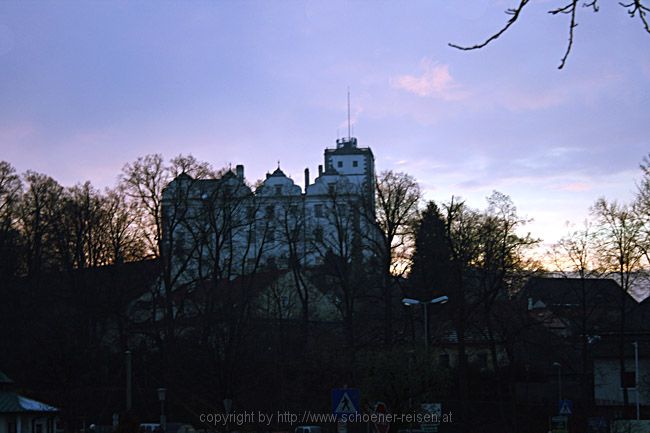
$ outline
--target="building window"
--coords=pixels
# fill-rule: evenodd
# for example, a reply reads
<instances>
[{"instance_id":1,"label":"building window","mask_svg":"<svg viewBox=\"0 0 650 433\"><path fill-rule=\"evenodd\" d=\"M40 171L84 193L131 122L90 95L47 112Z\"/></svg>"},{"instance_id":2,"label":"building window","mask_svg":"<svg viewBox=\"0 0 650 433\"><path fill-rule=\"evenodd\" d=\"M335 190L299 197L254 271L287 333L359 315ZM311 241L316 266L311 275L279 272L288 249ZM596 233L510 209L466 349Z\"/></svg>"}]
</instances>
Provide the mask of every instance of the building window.
<instances>
[{"instance_id":1,"label":"building window","mask_svg":"<svg viewBox=\"0 0 650 433\"><path fill-rule=\"evenodd\" d=\"M282 186L280 185L276 185L275 188L275 194L277 195L281 195L282 193Z\"/></svg>"},{"instance_id":2,"label":"building window","mask_svg":"<svg viewBox=\"0 0 650 433\"><path fill-rule=\"evenodd\" d=\"M447 368L451 367L450 366L450 355L448 354L440 354L439 357L439 363L440 367Z\"/></svg>"},{"instance_id":3,"label":"building window","mask_svg":"<svg viewBox=\"0 0 650 433\"><path fill-rule=\"evenodd\" d=\"M254 206L248 206L247 209L247 219L249 223L252 223L255 219L256 210Z\"/></svg>"},{"instance_id":4,"label":"building window","mask_svg":"<svg viewBox=\"0 0 650 433\"><path fill-rule=\"evenodd\" d=\"M636 381L635 374L632 370L632 372L626 371L621 376L621 387L630 389L631 388L635 388L636 386Z\"/></svg>"},{"instance_id":5,"label":"building window","mask_svg":"<svg viewBox=\"0 0 650 433\"><path fill-rule=\"evenodd\" d=\"M269 220L273 220L274 218L275 210L273 205L270 205L266 207L266 219Z\"/></svg>"},{"instance_id":6,"label":"building window","mask_svg":"<svg viewBox=\"0 0 650 433\"><path fill-rule=\"evenodd\" d=\"M318 227L314 229L314 238L316 242L323 242L323 231L322 227Z\"/></svg>"},{"instance_id":7,"label":"building window","mask_svg":"<svg viewBox=\"0 0 650 433\"><path fill-rule=\"evenodd\" d=\"M337 167L340 168L344 167L343 166L343 161L338 161L337 163Z\"/></svg>"},{"instance_id":8,"label":"building window","mask_svg":"<svg viewBox=\"0 0 650 433\"><path fill-rule=\"evenodd\" d=\"M328 186L328 192L330 195L334 195L336 192L335 184L333 183L329 183Z\"/></svg>"},{"instance_id":9,"label":"building window","mask_svg":"<svg viewBox=\"0 0 650 433\"><path fill-rule=\"evenodd\" d=\"M356 168L357 166L358 168L358 162L359 161L355 160L352 162L352 166Z\"/></svg>"},{"instance_id":10,"label":"building window","mask_svg":"<svg viewBox=\"0 0 650 433\"><path fill-rule=\"evenodd\" d=\"M487 368L487 354L485 353L479 353L477 356L477 363L478 367L482 369Z\"/></svg>"},{"instance_id":11,"label":"building window","mask_svg":"<svg viewBox=\"0 0 650 433\"><path fill-rule=\"evenodd\" d=\"M321 204L317 204L314 206L315 216L315 217L320 218L324 217L323 216L323 205Z\"/></svg>"}]
</instances>

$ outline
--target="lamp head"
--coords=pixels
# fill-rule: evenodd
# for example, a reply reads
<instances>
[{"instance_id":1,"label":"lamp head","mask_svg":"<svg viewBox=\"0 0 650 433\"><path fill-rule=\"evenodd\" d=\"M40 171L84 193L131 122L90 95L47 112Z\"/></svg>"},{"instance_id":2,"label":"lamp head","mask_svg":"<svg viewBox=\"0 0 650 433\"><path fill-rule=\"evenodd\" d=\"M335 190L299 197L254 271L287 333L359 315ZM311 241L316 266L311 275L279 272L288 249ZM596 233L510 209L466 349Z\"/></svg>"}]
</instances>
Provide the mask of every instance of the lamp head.
<instances>
[{"instance_id":1,"label":"lamp head","mask_svg":"<svg viewBox=\"0 0 650 433\"><path fill-rule=\"evenodd\" d=\"M421 301L416 300L411 298L403 298L402 301L403 305L407 306L411 306L421 304Z\"/></svg>"},{"instance_id":2,"label":"lamp head","mask_svg":"<svg viewBox=\"0 0 650 433\"><path fill-rule=\"evenodd\" d=\"M431 300L429 303L434 304L440 303L441 304L447 303L449 299L448 296L444 295L439 297L438 297Z\"/></svg>"}]
</instances>

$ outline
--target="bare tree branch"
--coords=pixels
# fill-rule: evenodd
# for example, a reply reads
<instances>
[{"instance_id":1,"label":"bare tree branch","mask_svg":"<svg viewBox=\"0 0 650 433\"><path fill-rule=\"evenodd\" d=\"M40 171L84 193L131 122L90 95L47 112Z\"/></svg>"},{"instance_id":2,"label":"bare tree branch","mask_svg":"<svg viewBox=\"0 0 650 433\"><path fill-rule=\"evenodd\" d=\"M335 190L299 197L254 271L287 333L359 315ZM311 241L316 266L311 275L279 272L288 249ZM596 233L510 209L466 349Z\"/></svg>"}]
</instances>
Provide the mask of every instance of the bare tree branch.
<instances>
[{"instance_id":1,"label":"bare tree branch","mask_svg":"<svg viewBox=\"0 0 650 433\"><path fill-rule=\"evenodd\" d=\"M457 49L466 51L480 49L497 39L507 31L519 18L523 9L529 2L529 0L520 0L518 6L506 10L506 14L511 15L508 21L502 28L482 42L471 46L466 46L450 43L447 45ZM567 4L548 11L551 15L563 14L567 14L571 16L569 31L568 45L557 69L563 69L570 54L573 46L574 36L574 30L577 25L576 19L577 11L577 7L580 0L572 0ZM650 8L643 3L643 0L633 0L629 3L619 2L619 5L626 9L630 17L633 18L638 15L646 32L650 34L650 25L648 21L648 15L650 12ZM581 6L592 9L592 12L599 12L599 7L598 0L586 0Z\"/></svg>"},{"instance_id":2,"label":"bare tree branch","mask_svg":"<svg viewBox=\"0 0 650 433\"><path fill-rule=\"evenodd\" d=\"M646 17L646 13L650 12L650 8L644 5L641 0L635 0L629 3L618 2L621 6L627 9L627 11L631 18L634 18L637 13L639 17L643 24L644 28L646 32L650 33L650 27L648 21Z\"/></svg>"},{"instance_id":3,"label":"bare tree branch","mask_svg":"<svg viewBox=\"0 0 650 433\"><path fill-rule=\"evenodd\" d=\"M505 13L512 16L511 17L506 24L506 25L483 42L472 46L462 46L455 44L449 43L448 45L451 47L466 51L471 50L479 49L484 47L493 41L497 39L511 27L517 20L521 12L526 5L530 0L521 0L519 5L515 8L507 9Z\"/></svg>"},{"instance_id":4,"label":"bare tree branch","mask_svg":"<svg viewBox=\"0 0 650 433\"><path fill-rule=\"evenodd\" d=\"M577 25L575 20L576 14L576 9L578 0L573 0L568 4L566 6L549 11L550 14L555 15L559 13L570 14L571 16L571 20L569 28L569 38L567 48L559 66L558 69L562 69L565 65L568 57L571 51L573 45L574 35L574 29ZM593 4L594 10L597 11L594 0Z\"/></svg>"}]
</instances>

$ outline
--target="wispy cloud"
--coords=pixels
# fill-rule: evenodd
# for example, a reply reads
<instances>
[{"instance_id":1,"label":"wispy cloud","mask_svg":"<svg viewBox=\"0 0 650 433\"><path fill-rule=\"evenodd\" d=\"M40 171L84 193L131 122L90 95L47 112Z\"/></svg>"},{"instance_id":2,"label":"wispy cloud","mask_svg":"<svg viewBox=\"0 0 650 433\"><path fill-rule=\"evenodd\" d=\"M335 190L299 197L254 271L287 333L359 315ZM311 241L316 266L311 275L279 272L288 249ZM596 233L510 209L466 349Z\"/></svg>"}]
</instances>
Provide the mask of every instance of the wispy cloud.
<instances>
[{"instance_id":1,"label":"wispy cloud","mask_svg":"<svg viewBox=\"0 0 650 433\"><path fill-rule=\"evenodd\" d=\"M510 110L515 111L519 111L538 110L550 108L561 105L567 98L564 92L558 91L549 92L541 90L537 92L529 91L519 91L504 95L503 100L503 105Z\"/></svg>"},{"instance_id":2,"label":"wispy cloud","mask_svg":"<svg viewBox=\"0 0 650 433\"><path fill-rule=\"evenodd\" d=\"M391 83L393 87L412 93L421 97L429 97L449 101L453 101L463 99L468 96L468 92L462 88L460 84L456 82L449 71L449 65L436 63L428 59L423 59L421 63L422 74L418 76L412 75L401 75L391 79Z\"/></svg>"}]
</instances>

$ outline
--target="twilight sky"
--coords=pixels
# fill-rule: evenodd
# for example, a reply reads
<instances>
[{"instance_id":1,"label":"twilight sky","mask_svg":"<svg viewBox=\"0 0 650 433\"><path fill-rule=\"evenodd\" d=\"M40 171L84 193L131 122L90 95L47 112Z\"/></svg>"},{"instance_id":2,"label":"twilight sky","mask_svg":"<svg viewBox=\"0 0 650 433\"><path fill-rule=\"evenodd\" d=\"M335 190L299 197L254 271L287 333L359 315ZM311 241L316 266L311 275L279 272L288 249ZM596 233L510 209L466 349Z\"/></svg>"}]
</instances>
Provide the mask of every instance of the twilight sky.
<instances>
[{"instance_id":1,"label":"twilight sky","mask_svg":"<svg viewBox=\"0 0 650 433\"><path fill-rule=\"evenodd\" d=\"M167 158L187 152L218 167L245 163L247 179L256 181L278 164L301 185L305 166L315 173L325 147L333 147L336 137L346 135L346 91L351 88L353 135L374 151L378 170L393 169L414 175L430 199L447 200L453 194L465 198L471 206L484 208L486 198L495 189L511 195L521 214L535 219L529 230L551 244L566 232L565 221L581 222L598 196L628 201L634 194L639 162L650 150L650 36L615 2L602 2L599 14L580 8L574 49L564 70L556 70L567 44L568 16L551 16L545 11L560 4L553 0L532 1L517 24L499 40L481 51L463 52L447 47L448 42L471 44L480 41L505 23L504 10L516 1L281 0L35 2L7 0L0 2L0 160L9 160L20 172L30 169L49 174L66 186L89 179L97 187L113 186L123 164L148 153L163 153Z\"/></svg>"}]
</instances>

